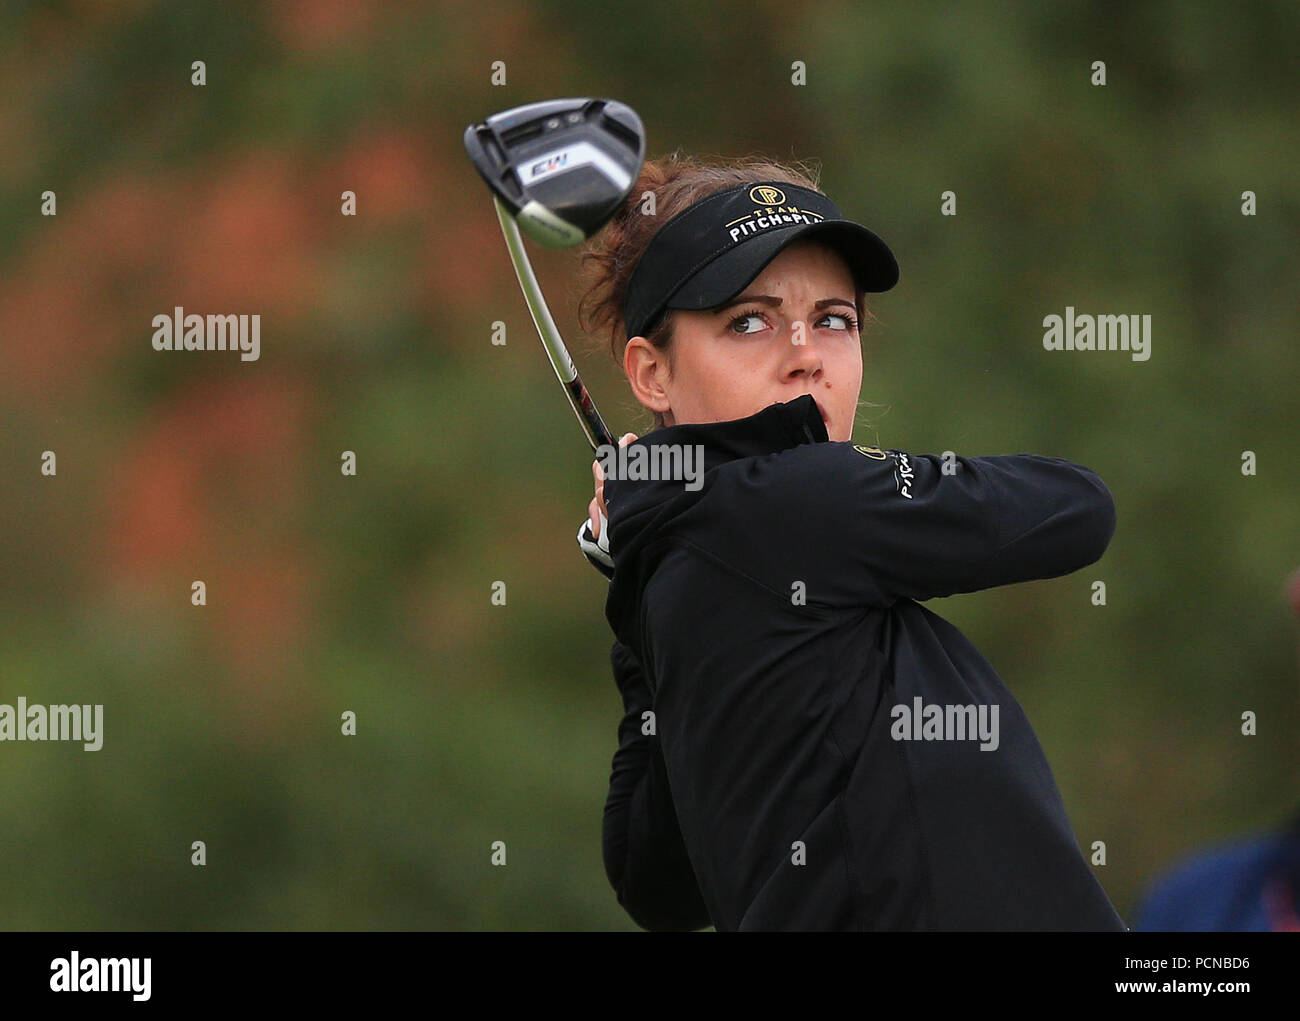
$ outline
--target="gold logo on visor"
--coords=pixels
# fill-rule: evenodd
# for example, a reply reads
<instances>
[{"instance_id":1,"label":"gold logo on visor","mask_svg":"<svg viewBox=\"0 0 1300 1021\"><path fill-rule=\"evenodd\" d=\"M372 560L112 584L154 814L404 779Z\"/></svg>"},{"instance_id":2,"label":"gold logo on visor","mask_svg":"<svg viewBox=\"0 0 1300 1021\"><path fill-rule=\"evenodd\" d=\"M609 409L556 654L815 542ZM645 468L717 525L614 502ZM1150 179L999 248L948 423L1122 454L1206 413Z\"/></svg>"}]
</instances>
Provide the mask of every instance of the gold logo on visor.
<instances>
[{"instance_id":1,"label":"gold logo on visor","mask_svg":"<svg viewBox=\"0 0 1300 1021\"><path fill-rule=\"evenodd\" d=\"M752 187L749 194L752 201L759 205L768 206L783 205L786 201L786 195L780 188L764 185Z\"/></svg>"}]
</instances>

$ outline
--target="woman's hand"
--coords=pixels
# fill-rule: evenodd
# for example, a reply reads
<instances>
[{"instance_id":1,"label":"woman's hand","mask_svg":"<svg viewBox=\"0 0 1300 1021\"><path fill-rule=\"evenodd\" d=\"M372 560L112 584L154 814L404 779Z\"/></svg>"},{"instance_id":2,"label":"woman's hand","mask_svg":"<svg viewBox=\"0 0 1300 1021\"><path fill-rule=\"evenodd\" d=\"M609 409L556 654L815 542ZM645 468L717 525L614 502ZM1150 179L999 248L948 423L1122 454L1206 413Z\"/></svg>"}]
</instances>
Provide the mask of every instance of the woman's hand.
<instances>
[{"instance_id":1,"label":"woman's hand","mask_svg":"<svg viewBox=\"0 0 1300 1021\"><path fill-rule=\"evenodd\" d=\"M593 460L593 473L595 489L595 495L589 506L589 514L593 538L598 540L600 536L600 523L608 517L603 494L605 476L599 460ZM623 435L618 442L620 449L637 438L636 434L630 432Z\"/></svg>"}]
</instances>

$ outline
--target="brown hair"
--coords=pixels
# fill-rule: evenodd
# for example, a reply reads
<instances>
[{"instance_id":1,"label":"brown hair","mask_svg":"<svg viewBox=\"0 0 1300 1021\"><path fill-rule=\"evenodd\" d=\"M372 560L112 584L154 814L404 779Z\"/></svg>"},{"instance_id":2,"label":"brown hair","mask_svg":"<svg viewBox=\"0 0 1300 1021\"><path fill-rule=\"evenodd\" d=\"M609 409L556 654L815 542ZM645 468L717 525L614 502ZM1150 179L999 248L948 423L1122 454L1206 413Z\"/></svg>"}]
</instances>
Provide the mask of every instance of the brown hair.
<instances>
[{"instance_id":1,"label":"brown hair","mask_svg":"<svg viewBox=\"0 0 1300 1021\"><path fill-rule=\"evenodd\" d=\"M659 228L683 210L711 194L739 185L767 181L785 182L819 191L820 168L806 163L783 164L758 157L732 159L695 157L678 151L659 159L647 160L625 203L608 223L587 245L580 259L586 287L577 308L581 328L591 336L608 336L610 352L621 368L623 350L628 340L623 315L623 304L632 272ZM674 320L674 311L668 309L647 335L647 340L668 357L670 370ZM654 216L642 213L648 192L654 195ZM864 291L856 295L860 316L865 314ZM654 429L664 426L664 415L654 412Z\"/></svg>"}]
</instances>

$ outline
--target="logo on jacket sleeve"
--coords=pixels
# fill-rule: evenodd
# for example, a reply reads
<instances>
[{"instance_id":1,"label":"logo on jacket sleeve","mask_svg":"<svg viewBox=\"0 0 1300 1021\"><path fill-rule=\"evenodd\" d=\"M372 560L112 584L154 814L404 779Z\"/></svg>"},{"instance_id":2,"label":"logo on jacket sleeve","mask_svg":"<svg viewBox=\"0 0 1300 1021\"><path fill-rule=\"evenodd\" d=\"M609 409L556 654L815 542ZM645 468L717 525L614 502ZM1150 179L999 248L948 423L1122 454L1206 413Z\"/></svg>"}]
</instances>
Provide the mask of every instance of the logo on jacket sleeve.
<instances>
[{"instance_id":1,"label":"logo on jacket sleeve","mask_svg":"<svg viewBox=\"0 0 1300 1021\"><path fill-rule=\"evenodd\" d=\"M891 451L895 460L894 475L896 484L899 494L908 499L912 498L910 487L914 479L914 475L911 463L907 454L901 451Z\"/></svg>"},{"instance_id":2,"label":"logo on jacket sleeve","mask_svg":"<svg viewBox=\"0 0 1300 1021\"><path fill-rule=\"evenodd\" d=\"M912 499L911 486L914 481L914 471L909 456L904 452L896 450L885 451L877 447L854 444L853 449L864 456L877 460L887 460L892 457L894 463L893 472L897 491L905 498Z\"/></svg>"}]
</instances>

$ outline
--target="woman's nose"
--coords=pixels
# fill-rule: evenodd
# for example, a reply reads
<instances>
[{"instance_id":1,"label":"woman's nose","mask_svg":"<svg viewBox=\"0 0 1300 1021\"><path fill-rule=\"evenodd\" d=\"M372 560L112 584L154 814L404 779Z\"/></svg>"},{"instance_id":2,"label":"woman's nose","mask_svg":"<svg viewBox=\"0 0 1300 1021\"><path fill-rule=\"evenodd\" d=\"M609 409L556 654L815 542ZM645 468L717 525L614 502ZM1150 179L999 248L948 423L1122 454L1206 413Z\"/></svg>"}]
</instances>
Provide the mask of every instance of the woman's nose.
<instances>
[{"instance_id":1,"label":"woman's nose","mask_svg":"<svg viewBox=\"0 0 1300 1021\"><path fill-rule=\"evenodd\" d=\"M802 322L794 324L789 341L791 350L787 356L786 367L787 374L792 377L802 374L813 376L821 369L822 363L816 345L812 342L807 324Z\"/></svg>"}]
</instances>

